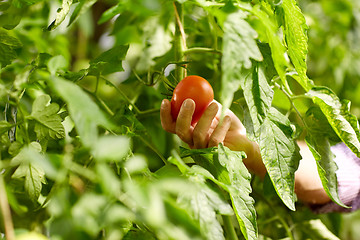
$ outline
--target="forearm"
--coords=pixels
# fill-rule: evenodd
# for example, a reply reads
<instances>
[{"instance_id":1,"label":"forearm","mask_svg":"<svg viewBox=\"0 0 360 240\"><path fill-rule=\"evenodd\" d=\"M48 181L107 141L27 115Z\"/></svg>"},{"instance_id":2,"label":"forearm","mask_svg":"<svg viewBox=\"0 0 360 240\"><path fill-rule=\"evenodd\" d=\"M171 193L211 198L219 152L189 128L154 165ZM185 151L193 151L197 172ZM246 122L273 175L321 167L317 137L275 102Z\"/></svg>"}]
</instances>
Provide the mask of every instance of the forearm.
<instances>
[{"instance_id":1,"label":"forearm","mask_svg":"<svg viewBox=\"0 0 360 240\"><path fill-rule=\"evenodd\" d=\"M313 204L322 204L326 203L330 201L330 199L327 195L323 187L319 176L318 175L316 163L310 151L304 142L298 142L301 150L300 151L303 159L300 162L299 167L295 174L295 192L300 200L303 202ZM247 154L247 158L243 160L244 163L249 170L251 172L262 178L266 175L266 168L263 162L261 157L259 145L256 143L251 141L243 135L238 137L237 141L233 141L234 144L230 145L229 148L236 151L243 151Z\"/></svg>"},{"instance_id":2,"label":"forearm","mask_svg":"<svg viewBox=\"0 0 360 240\"><path fill-rule=\"evenodd\" d=\"M257 143L249 140L246 136L245 133L240 133L240 134L229 137L226 138L224 144L232 150L237 151L244 151L246 155L246 157L243 161L245 165L248 169L251 172L262 178L264 177L266 173L266 169L261 157L260 151L259 147Z\"/></svg>"}]
</instances>

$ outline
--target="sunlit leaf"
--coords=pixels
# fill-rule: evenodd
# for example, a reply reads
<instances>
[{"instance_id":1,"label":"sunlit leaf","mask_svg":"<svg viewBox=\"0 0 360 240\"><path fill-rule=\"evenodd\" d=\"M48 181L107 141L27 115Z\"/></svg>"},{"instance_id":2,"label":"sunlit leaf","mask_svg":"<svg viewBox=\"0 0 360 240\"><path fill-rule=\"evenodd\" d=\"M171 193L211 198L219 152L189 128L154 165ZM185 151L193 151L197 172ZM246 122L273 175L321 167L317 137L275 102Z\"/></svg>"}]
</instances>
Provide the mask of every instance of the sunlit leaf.
<instances>
[{"instance_id":1,"label":"sunlit leaf","mask_svg":"<svg viewBox=\"0 0 360 240\"><path fill-rule=\"evenodd\" d=\"M116 72L119 72L124 70L122 66L122 60L124 60L127 52L129 48L129 45L119 45L121 46L116 46L104 52L94 59L90 61L90 65L89 72L90 75L95 75L95 76L101 73L104 75Z\"/></svg>"},{"instance_id":2,"label":"sunlit leaf","mask_svg":"<svg viewBox=\"0 0 360 240\"><path fill-rule=\"evenodd\" d=\"M124 236L123 240L141 240L145 239L150 240L156 240L156 238L150 232L138 230L131 230Z\"/></svg>"},{"instance_id":3,"label":"sunlit leaf","mask_svg":"<svg viewBox=\"0 0 360 240\"><path fill-rule=\"evenodd\" d=\"M320 219L311 219L313 220L306 221L299 223L298 224L302 231L306 232L311 238L311 239L326 240L341 240L335 235L334 235Z\"/></svg>"},{"instance_id":4,"label":"sunlit leaf","mask_svg":"<svg viewBox=\"0 0 360 240\"><path fill-rule=\"evenodd\" d=\"M38 143L34 143L29 147L23 148L18 155L13 158L12 161L13 164L20 164L14 173L13 172L12 178L24 178L24 184L25 190L29 197L33 202L37 201L40 195L42 188L42 184L46 184L45 176L45 172L42 167L32 160L35 156L40 155L38 152L42 149ZM35 148L41 148L36 150Z\"/></svg>"},{"instance_id":5,"label":"sunlit leaf","mask_svg":"<svg viewBox=\"0 0 360 240\"><path fill-rule=\"evenodd\" d=\"M103 136L98 139L98 140L97 144L93 147L92 151L95 158L99 161L115 161L117 162L121 161L124 156L126 156L129 151L130 143L128 138L124 136Z\"/></svg>"},{"instance_id":6,"label":"sunlit leaf","mask_svg":"<svg viewBox=\"0 0 360 240\"><path fill-rule=\"evenodd\" d=\"M306 138L306 142L314 157L316 161L317 165L318 172L324 189L328 195L334 202L343 207L346 207L339 198L336 171L338 169L336 163L332 160L334 159L334 155L331 151L329 142L327 138L323 136L319 135L313 135L309 134Z\"/></svg>"},{"instance_id":7,"label":"sunlit leaf","mask_svg":"<svg viewBox=\"0 0 360 240\"><path fill-rule=\"evenodd\" d=\"M270 9L266 9L263 11L259 6L253 7L253 13L258 17L261 24L255 25L259 27L255 30L260 33L264 33L266 37L265 41L267 41L271 49L271 56L276 70L284 86L288 85L287 84L286 79L286 70L289 64L286 58L285 59L286 49L278 33L278 27L275 21L274 16L269 15L266 11L271 12L271 9L265 1L261 4L265 8L270 8Z\"/></svg>"},{"instance_id":8,"label":"sunlit leaf","mask_svg":"<svg viewBox=\"0 0 360 240\"><path fill-rule=\"evenodd\" d=\"M293 131L290 125L290 121L274 108L271 108L267 117L262 124L258 134L259 138L258 143L259 143L262 159L277 193L287 207L292 210L295 210L295 203L296 197L294 191L295 181L294 174L298 167L301 158L298 147L291 135Z\"/></svg>"},{"instance_id":9,"label":"sunlit leaf","mask_svg":"<svg viewBox=\"0 0 360 240\"><path fill-rule=\"evenodd\" d=\"M101 16L98 22L98 24L100 24L104 23L117 15L122 12L124 7L123 6L122 4L118 4L105 11Z\"/></svg>"},{"instance_id":10,"label":"sunlit leaf","mask_svg":"<svg viewBox=\"0 0 360 240\"><path fill-rule=\"evenodd\" d=\"M210 239L214 240L219 239L225 239L223 230L217 219L217 214L226 215L233 215L233 211L229 204L225 201L224 197L220 195L218 191L210 187L210 185L206 184L204 175L202 176L203 171L198 173L196 172L202 168L198 166L197 167L193 166L195 167L188 169L187 175L189 176L189 180L194 183L198 190L193 195L184 197L185 196L180 196L180 203L188 208L192 209L193 215L195 219L199 222L201 230L203 236L206 236L206 239Z\"/></svg>"},{"instance_id":11,"label":"sunlit leaf","mask_svg":"<svg viewBox=\"0 0 360 240\"><path fill-rule=\"evenodd\" d=\"M47 30L49 30L50 31L55 29L56 28L63 22L70 11L70 6L72 5L73 1L74 0L63 0L61 8L59 8L57 13L56 16L55 20L48 26Z\"/></svg>"},{"instance_id":12,"label":"sunlit leaf","mask_svg":"<svg viewBox=\"0 0 360 240\"><path fill-rule=\"evenodd\" d=\"M198 149L182 151L182 156L191 155L195 162L202 167L198 167L194 166L192 172L199 174L212 181L229 194L233 208L238 220L242 233L246 239L257 239L257 231L256 214L254 206L253 207L254 201L249 195L251 192L250 180L251 176L244 164L241 162L245 155L240 152L234 152L225 147L220 144L218 149L218 153L212 149ZM174 162L177 165L182 169L185 167L179 160Z\"/></svg>"},{"instance_id":13,"label":"sunlit leaf","mask_svg":"<svg viewBox=\"0 0 360 240\"><path fill-rule=\"evenodd\" d=\"M245 157L241 153L232 151L220 144L218 156L220 164L226 168L229 175L230 185L228 189L234 210L238 220L241 230L243 234L246 239L257 239L258 233L256 218L256 214L254 206L254 201L250 194L253 191L250 184L251 176L247 169L241 160Z\"/></svg>"},{"instance_id":14,"label":"sunlit leaf","mask_svg":"<svg viewBox=\"0 0 360 240\"><path fill-rule=\"evenodd\" d=\"M13 126L13 125L6 121L0 121L0 136L10 130Z\"/></svg>"},{"instance_id":15,"label":"sunlit leaf","mask_svg":"<svg viewBox=\"0 0 360 240\"><path fill-rule=\"evenodd\" d=\"M350 102L346 102L342 103L333 91L328 88L324 87L315 87L310 90L307 95L312 97L314 103L318 105L326 117L328 121L334 130L340 138L359 158L360 156L360 134L358 121L357 121L355 116L350 113Z\"/></svg>"},{"instance_id":16,"label":"sunlit leaf","mask_svg":"<svg viewBox=\"0 0 360 240\"><path fill-rule=\"evenodd\" d=\"M257 36L256 32L245 19L247 14L240 10L236 12L229 14L224 24L223 49L222 64L222 75L221 79L222 83L221 98L221 102L225 109L230 106L233 98L233 93L238 90L240 86L240 82L243 77L241 73L243 68L248 69L252 66L252 59L260 61L263 59L255 40Z\"/></svg>"},{"instance_id":17,"label":"sunlit leaf","mask_svg":"<svg viewBox=\"0 0 360 240\"><path fill-rule=\"evenodd\" d=\"M308 50L308 46L307 27L305 18L297 4L295 0L283 0L281 6L283 11L284 17L284 23L285 38L287 45L288 49L288 53L293 64L295 68L299 75L301 81L299 82L303 88L307 91L311 88L312 84L307 75L307 68L306 61Z\"/></svg>"},{"instance_id":18,"label":"sunlit leaf","mask_svg":"<svg viewBox=\"0 0 360 240\"><path fill-rule=\"evenodd\" d=\"M1 11L0 18L0 27L10 30L14 28L19 24L22 19L23 16L27 9L26 7L21 7L21 3L20 5L19 3L17 7L16 4L9 4L8 6L10 7L6 8L6 11ZM1 1L0 4L4 2L10 2L8 1ZM0 55L1 57L1 53Z\"/></svg>"},{"instance_id":19,"label":"sunlit leaf","mask_svg":"<svg viewBox=\"0 0 360 240\"><path fill-rule=\"evenodd\" d=\"M106 208L107 203L108 205L108 200L106 196L93 193L87 193L80 198L74 205L71 210L72 216L75 223L79 229L82 229L91 236L95 237L99 232L101 228L101 221L100 221L102 214Z\"/></svg>"},{"instance_id":20,"label":"sunlit leaf","mask_svg":"<svg viewBox=\"0 0 360 240\"><path fill-rule=\"evenodd\" d=\"M68 26L72 24L74 22L83 14L97 2L97 0L81 0L76 7L73 12L70 18L70 20Z\"/></svg>"},{"instance_id":21,"label":"sunlit leaf","mask_svg":"<svg viewBox=\"0 0 360 240\"><path fill-rule=\"evenodd\" d=\"M22 47L21 43L17 38L10 36L4 32L0 32L0 67L2 68L10 64L17 56L15 49Z\"/></svg>"},{"instance_id":22,"label":"sunlit leaf","mask_svg":"<svg viewBox=\"0 0 360 240\"><path fill-rule=\"evenodd\" d=\"M251 73L241 80L241 86L244 91L244 96L249 110L253 125L253 129L259 129L267 115L270 108L274 93L267 81L261 65L260 64L256 64L253 69L252 73Z\"/></svg>"},{"instance_id":23,"label":"sunlit leaf","mask_svg":"<svg viewBox=\"0 0 360 240\"><path fill-rule=\"evenodd\" d=\"M33 104L31 116L36 122L35 127L35 131L39 140L50 137L54 139L57 139L65 137L65 131L63 126L61 117L58 115L59 109L58 104L54 103L50 103L51 99L49 95L42 95L35 99Z\"/></svg>"},{"instance_id":24,"label":"sunlit leaf","mask_svg":"<svg viewBox=\"0 0 360 240\"><path fill-rule=\"evenodd\" d=\"M49 71L52 75L55 75L56 71L60 69L66 69L68 67L68 63L64 57L65 56L59 55L58 56L50 57L52 58L48 59L47 64ZM45 57L47 57L46 55Z\"/></svg>"},{"instance_id":25,"label":"sunlit leaf","mask_svg":"<svg viewBox=\"0 0 360 240\"><path fill-rule=\"evenodd\" d=\"M120 196L121 194L121 184L120 180L115 174L113 170L107 165L103 163L101 163L96 165L96 170L97 174L99 177L99 181L103 189L104 193L108 193L107 194L116 198Z\"/></svg>"},{"instance_id":26,"label":"sunlit leaf","mask_svg":"<svg viewBox=\"0 0 360 240\"><path fill-rule=\"evenodd\" d=\"M105 115L100 109L86 93L77 85L73 83L57 77L50 81L53 88L65 101L69 110L70 116L74 122L79 135L83 144L87 147L91 147L95 145L97 141L98 136L98 132L97 127L100 126L111 128L111 124L107 119Z\"/></svg>"}]
</instances>

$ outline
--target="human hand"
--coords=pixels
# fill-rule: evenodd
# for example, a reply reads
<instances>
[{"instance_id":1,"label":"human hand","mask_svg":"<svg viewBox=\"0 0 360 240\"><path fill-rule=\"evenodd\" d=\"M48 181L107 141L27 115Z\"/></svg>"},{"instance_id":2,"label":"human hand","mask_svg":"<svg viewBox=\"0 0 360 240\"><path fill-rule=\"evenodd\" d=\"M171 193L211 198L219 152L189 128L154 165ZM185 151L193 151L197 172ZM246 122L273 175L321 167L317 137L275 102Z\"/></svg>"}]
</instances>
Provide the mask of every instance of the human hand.
<instances>
[{"instance_id":1,"label":"human hand","mask_svg":"<svg viewBox=\"0 0 360 240\"><path fill-rule=\"evenodd\" d=\"M188 144L190 148L204 148L216 146L221 143L230 148L236 148L237 143L241 139L246 138L246 130L241 122L234 113L229 110L226 110L225 115L221 123L220 122L221 106L218 102L214 101L209 105L197 123L193 126L191 122L195 107L195 102L191 99L187 99L183 102L176 122L171 115L171 105L169 100L164 99L161 106L160 115L162 127L167 131L178 135L181 140Z\"/></svg>"},{"instance_id":2,"label":"human hand","mask_svg":"<svg viewBox=\"0 0 360 240\"><path fill-rule=\"evenodd\" d=\"M191 99L186 99L183 103L176 121L172 119L171 110L171 104L169 100L165 99L162 102L160 112L161 123L164 130L175 134L183 141L188 144L190 148L204 148L217 146L221 142L230 149L236 151L244 151L248 157L244 161L245 165L251 170L261 176L264 176L266 172L265 166L263 165L258 145L247 138L245 128L238 117L231 110L226 110L224 117L220 123L221 108L221 104L215 101L210 104L205 111L198 122L194 125L191 125L192 116L195 109L195 102Z\"/></svg>"}]
</instances>

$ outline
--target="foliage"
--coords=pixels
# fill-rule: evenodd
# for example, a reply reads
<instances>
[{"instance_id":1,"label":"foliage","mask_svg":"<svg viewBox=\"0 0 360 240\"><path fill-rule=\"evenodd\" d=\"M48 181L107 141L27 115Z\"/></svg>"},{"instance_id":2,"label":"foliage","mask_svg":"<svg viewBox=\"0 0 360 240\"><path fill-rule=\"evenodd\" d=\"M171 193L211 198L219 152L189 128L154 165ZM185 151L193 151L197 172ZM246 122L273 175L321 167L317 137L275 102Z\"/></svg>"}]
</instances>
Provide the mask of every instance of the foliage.
<instances>
[{"instance_id":1,"label":"foliage","mask_svg":"<svg viewBox=\"0 0 360 240\"><path fill-rule=\"evenodd\" d=\"M139 0L114 1L78 0L49 1L43 0L8 0L0 2L0 166L1 232L10 240L17 236L21 239L179 239L356 239L356 228L346 223L359 218L356 214L345 216L337 214L315 215L297 200L294 190L294 174L301 158L296 140L306 140L317 162L319 175L328 195L339 205L343 204L338 195L333 157L327 149L337 141L342 141L360 158L359 128L357 119L360 115L359 85L360 41L360 6L357 0L337 1L303 1L287 0L279 1ZM213 85L216 99L236 113L246 125L249 138L258 143L268 174L263 182L250 174L242 162L245 153L232 151L220 144L217 148L191 150L181 147L177 138L161 129L159 118L159 107L164 94L179 81L185 73L203 76ZM351 99L355 105L350 110L350 101L344 99Z\"/></svg>"}]
</instances>

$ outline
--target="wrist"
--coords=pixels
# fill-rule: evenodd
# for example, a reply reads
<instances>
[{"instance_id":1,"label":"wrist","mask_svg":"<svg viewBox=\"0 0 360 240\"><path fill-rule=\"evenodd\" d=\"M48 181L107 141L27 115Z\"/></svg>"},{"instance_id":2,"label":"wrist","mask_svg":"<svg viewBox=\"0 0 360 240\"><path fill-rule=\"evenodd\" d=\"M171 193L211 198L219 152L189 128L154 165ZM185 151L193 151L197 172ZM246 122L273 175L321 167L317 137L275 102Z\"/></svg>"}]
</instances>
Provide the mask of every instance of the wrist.
<instances>
[{"instance_id":1,"label":"wrist","mask_svg":"<svg viewBox=\"0 0 360 240\"><path fill-rule=\"evenodd\" d=\"M228 136L226 140L228 140L229 144L224 143L229 148L234 151L244 151L246 155L246 157L243 161L245 165L248 169L251 172L261 177L264 177L266 173L266 169L265 166L262 161L259 145L255 142L252 141L247 138L246 134L242 132L238 132L237 134L232 134Z\"/></svg>"}]
</instances>

